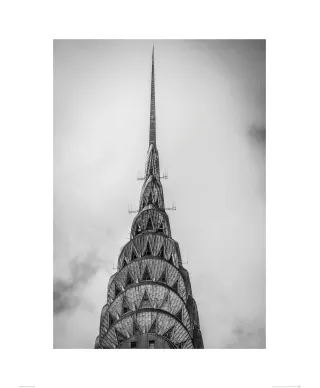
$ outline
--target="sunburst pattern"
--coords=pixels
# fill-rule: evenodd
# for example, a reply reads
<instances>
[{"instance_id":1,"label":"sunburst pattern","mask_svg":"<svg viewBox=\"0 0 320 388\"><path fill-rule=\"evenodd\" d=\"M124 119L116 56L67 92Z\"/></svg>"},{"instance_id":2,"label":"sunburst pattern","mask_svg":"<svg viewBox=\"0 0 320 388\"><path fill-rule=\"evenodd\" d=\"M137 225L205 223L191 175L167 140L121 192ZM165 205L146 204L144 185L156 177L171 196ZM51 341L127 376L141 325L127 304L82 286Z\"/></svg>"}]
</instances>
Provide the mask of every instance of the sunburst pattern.
<instances>
[{"instance_id":1,"label":"sunburst pattern","mask_svg":"<svg viewBox=\"0 0 320 388\"><path fill-rule=\"evenodd\" d=\"M162 228L162 234L168 237L171 237L171 233L169 221L167 214L163 211L159 211L154 205L148 205L137 215L133 221L131 232L131 237L133 238L144 232L148 230L147 227L149 222L151 221L153 227L152 231L159 232Z\"/></svg>"},{"instance_id":2,"label":"sunburst pattern","mask_svg":"<svg viewBox=\"0 0 320 388\"><path fill-rule=\"evenodd\" d=\"M120 253L118 261L118 269L121 269L123 266L123 262L125 259L127 263L131 262L132 258L132 252L133 250L138 259L139 258L143 257L148 243L150 244L152 256L157 257L163 246L164 250L164 259L168 260L172 257L173 263L176 267L180 267L182 265L178 243L172 239L165 236L161 234L149 232L137 236L128 242L123 248Z\"/></svg>"}]
</instances>

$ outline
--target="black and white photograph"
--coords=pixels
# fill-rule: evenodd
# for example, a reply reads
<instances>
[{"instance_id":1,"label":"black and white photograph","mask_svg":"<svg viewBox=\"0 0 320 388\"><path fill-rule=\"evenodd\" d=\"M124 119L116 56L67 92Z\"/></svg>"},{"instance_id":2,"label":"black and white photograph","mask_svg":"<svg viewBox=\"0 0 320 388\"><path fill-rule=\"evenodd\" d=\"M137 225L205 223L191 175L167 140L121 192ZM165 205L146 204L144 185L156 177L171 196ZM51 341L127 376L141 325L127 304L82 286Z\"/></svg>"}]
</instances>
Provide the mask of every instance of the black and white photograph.
<instances>
[{"instance_id":1,"label":"black and white photograph","mask_svg":"<svg viewBox=\"0 0 320 388\"><path fill-rule=\"evenodd\" d=\"M54 349L92 348L100 349L265 349L266 345L265 176L266 138L266 40L54 40L54 332Z\"/></svg>"},{"instance_id":2,"label":"black and white photograph","mask_svg":"<svg viewBox=\"0 0 320 388\"><path fill-rule=\"evenodd\" d=\"M319 135L318 124L320 73L318 9L315 2L209 1L87 1L21 2L5 2L1 8L1 155L1 319L1 388L140 388L146 385L155 388L320 388L319 361L319 258Z\"/></svg>"}]
</instances>

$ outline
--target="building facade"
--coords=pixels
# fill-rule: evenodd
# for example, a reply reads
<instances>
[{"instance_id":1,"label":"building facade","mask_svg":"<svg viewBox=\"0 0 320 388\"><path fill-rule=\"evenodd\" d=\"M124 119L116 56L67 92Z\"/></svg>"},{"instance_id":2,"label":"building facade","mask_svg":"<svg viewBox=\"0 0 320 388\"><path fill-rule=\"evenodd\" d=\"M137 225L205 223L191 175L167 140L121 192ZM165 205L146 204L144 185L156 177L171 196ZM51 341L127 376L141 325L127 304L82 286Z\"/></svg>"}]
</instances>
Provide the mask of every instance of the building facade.
<instances>
[{"instance_id":1,"label":"building facade","mask_svg":"<svg viewBox=\"0 0 320 388\"><path fill-rule=\"evenodd\" d=\"M182 349L203 348L203 343L196 302L193 298L188 271L183 267L178 243L172 238L169 220L165 206L160 174L159 157L156 142L155 79L154 74L154 48L152 54L152 70L150 116L149 145L145 170L144 182L142 188L138 213L132 223L130 241L122 248L118 260L117 272L111 277L108 285L107 302L102 309L99 334L95 344L95 349L130 348L159 348Z\"/></svg>"}]
</instances>

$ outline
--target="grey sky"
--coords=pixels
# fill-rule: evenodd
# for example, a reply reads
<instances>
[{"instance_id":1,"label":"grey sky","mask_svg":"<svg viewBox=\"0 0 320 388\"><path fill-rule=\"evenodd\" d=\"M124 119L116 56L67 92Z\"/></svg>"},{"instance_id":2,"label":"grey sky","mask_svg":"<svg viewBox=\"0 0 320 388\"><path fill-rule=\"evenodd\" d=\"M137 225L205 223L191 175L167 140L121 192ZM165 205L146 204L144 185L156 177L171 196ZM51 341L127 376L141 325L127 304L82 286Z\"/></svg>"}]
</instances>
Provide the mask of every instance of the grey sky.
<instances>
[{"instance_id":1,"label":"grey sky","mask_svg":"<svg viewBox=\"0 0 320 388\"><path fill-rule=\"evenodd\" d=\"M185 266L190 275L194 296L197 302L205 348L265 348L265 41L155 41L155 67L157 139L161 168L169 171L169 180L162 182L166 205L176 202L177 212L169 212L172 235L179 244ZM148 143L152 40L103 40L73 41L54 41L54 348L93 348L98 331L100 312L106 301L107 285L121 248L128 240L133 215L127 215L128 204L137 209L142 181L136 181L138 172L143 173Z\"/></svg>"}]
</instances>

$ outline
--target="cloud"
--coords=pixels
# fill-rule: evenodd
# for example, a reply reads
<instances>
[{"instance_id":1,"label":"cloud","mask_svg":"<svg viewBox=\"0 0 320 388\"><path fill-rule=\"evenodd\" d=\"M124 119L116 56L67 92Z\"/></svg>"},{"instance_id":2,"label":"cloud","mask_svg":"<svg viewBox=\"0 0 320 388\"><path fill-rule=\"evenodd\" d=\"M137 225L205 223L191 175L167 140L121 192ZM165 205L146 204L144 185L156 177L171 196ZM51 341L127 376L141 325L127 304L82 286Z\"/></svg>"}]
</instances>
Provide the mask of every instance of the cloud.
<instances>
[{"instance_id":1,"label":"cloud","mask_svg":"<svg viewBox=\"0 0 320 388\"><path fill-rule=\"evenodd\" d=\"M238 349L266 349L266 336L265 325L259 323L255 321L251 321L235 320L232 332L232 338L225 348Z\"/></svg>"},{"instance_id":2,"label":"cloud","mask_svg":"<svg viewBox=\"0 0 320 388\"><path fill-rule=\"evenodd\" d=\"M90 307L90 303L82 298L80 295L92 277L94 277L99 270L104 269L103 262L100 258L98 258L94 252L89 252L84 258L76 257L71 260L69 265L70 275L67 279L60 278L58 277L54 279L54 290L53 294L54 304L54 314L59 314L66 311L74 309L79 306L80 302L85 304Z\"/></svg>"},{"instance_id":3,"label":"cloud","mask_svg":"<svg viewBox=\"0 0 320 388\"><path fill-rule=\"evenodd\" d=\"M256 125L254 124L249 127L248 135L256 144L260 145L264 150L266 146L266 127L263 125Z\"/></svg>"}]
</instances>

